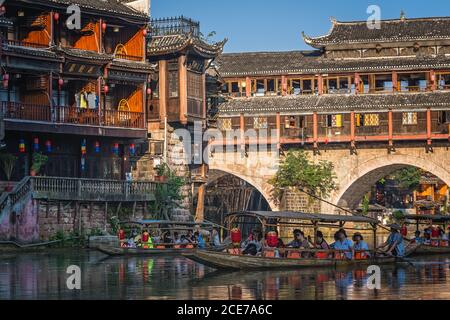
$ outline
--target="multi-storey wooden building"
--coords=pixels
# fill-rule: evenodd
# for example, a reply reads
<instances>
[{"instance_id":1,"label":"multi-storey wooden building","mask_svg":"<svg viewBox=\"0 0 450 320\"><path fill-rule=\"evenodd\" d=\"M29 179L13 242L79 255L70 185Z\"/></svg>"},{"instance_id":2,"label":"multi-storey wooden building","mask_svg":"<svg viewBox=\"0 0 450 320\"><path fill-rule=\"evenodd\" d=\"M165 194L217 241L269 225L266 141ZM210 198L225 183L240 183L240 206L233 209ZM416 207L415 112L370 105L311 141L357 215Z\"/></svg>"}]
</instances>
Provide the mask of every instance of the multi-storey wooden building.
<instances>
[{"instance_id":1,"label":"multi-storey wooden building","mask_svg":"<svg viewBox=\"0 0 450 320\"><path fill-rule=\"evenodd\" d=\"M1 63L3 83L0 89L1 111L5 120L7 150L19 157L20 167L16 172L16 179L28 175L34 151L50 156L42 174L63 177L124 179L125 173L131 171L129 159L138 153L142 142L147 138L146 106L147 98L147 89L152 71L152 65L146 62L146 40L149 18L148 14L132 8L123 1L81 0L73 2L62 0L7 0L3 6L0 26L2 41ZM69 5L76 5L80 10L80 28L66 24L77 11L66 11Z\"/></svg>"},{"instance_id":2,"label":"multi-storey wooden building","mask_svg":"<svg viewBox=\"0 0 450 320\"><path fill-rule=\"evenodd\" d=\"M395 149L395 145L406 141L422 143L431 151L434 142L449 142L450 103L450 18L436 18L383 20L380 29L369 29L366 22L344 22L332 21L333 26L329 34L314 38L304 35L304 41L315 49L308 51L241 53L223 54L216 65L224 84L221 93L230 99L220 106L218 125L222 131L256 129L276 129L278 133L275 138L280 145L303 145L314 148L318 152L327 145L346 144L354 153L359 146L375 143L385 143L391 152Z\"/></svg>"}]
</instances>

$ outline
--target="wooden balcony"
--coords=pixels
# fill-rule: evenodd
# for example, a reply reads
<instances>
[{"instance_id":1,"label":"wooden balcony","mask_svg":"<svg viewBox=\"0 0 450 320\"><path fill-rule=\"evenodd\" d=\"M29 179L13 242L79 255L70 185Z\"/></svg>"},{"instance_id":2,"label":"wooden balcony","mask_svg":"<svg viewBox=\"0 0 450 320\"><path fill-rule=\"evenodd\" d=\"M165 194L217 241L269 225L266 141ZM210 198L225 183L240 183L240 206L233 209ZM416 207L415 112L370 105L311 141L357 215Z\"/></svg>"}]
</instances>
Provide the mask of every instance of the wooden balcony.
<instances>
[{"instance_id":1,"label":"wooden balcony","mask_svg":"<svg viewBox=\"0 0 450 320\"><path fill-rule=\"evenodd\" d=\"M27 104L14 102L9 102L1 101L1 109L4 119L9 120L20 120L52 123L61 124L67 124L89 126L99 126L119 128L141 129L145 129L145 120L144 113L127 111L107 110L104 113L96 109L82 109L74 107L68 107L64 106L52 108L48 105Z\"/></svg>"},{"instance_id":2,"label":"wooden balcony","mask_svg":"<svg viewBox=\"0 0 450 320\"><path fill-rule=\"evenodd\" d=\"M154 201L154 194L158 182L140 181L132 182L113 180L82 179L72 178L50 177L33 177L31 180L31 188L34 198L38 199L59 200L96 201L122 202L147 201Z\"/></svg>"},{"instance_id":3,"label":"wooden balcony","mask_svg":"<svg viewBox=\"0 0 450 320\"><path fill-rule=\"evenodd\" d=\"M37 43L23 41L15 40L3 40L3 43L9 46L27 47L32 48L44 49L49 47L49 45L45 45Z\"/></svg>"}]
</instances>

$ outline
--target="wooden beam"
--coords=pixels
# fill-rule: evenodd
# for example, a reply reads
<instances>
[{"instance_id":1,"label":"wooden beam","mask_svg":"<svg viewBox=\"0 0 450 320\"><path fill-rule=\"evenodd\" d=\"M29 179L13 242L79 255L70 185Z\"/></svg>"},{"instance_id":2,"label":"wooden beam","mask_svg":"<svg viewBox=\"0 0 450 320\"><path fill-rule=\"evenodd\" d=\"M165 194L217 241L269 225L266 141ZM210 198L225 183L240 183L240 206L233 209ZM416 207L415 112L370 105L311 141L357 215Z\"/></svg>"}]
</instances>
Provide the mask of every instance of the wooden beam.
<instances>
[{"instance_id":1,"label":"wooden beam","mask_svg":"<svg viewBox=\"0 0 450 320\"><path fill-rule=\"evenodd\" d=\"M393 71L392 74L393 91L396 92L401 91L399 90L398 81L398 76L397 72Z\"/></svg>"},{"instance_id":2,"label":"wooden beam","mask_svg":"<svg viewBox=\"0 0 450 320\"><path fill-rule=\"evenodd\" d=\"M432 144L432 113L430 108L428 108L427 111L427 144L430 145Z\"/></svg>"},{"instance_id":3,"label":"wooden beam","mask_svg":"<svg viewBox=\"0 0 450 320\"><path fill-rule=\"evenodd\" d=\"M250 77L246 77L246 89L245 87L246 91L246 97L251 97L251 89L252 91L251 85L251 81Z\"/></svg>"},{"instance_id":4,"label":"wooden beam","mask_svg":"<svg viewBox=\"0 0 450 320\"><path fill-rule=\"evenodd\" d=\"M240 140L241 150L245 150L245 143L246 145L245 138L245 118L243 113L241 113L240 116Z\"/></svg>"},{"instance_id":5,"label":"wooden beam","mask_svg":"<svg viewBox=\"0 0 450 320\"><path fill-rule=\"evenodd\" d=\"M314 112L313 117L313 137L314 147L317 148L318 146L318 116L317 112Z\"/></svg>"},{"instance_id":6,"label":"wooden beam","mask_svg":"<svg viewBox=\"0 0 450 320\"><path fill-rule=\"evenodd\" d=\"M188 113L187 106L188 102L187 91L187 58L185 55L181 55L179 59L179 112L180 122L185 125L186 125L188 121L187 118L187 111Z\"/></svg>"},{"instance_id":7,"label":"wooden beam","mask_svg":"<svg viewBox=\"0 0 450 320\"><path fill-rule=\"evenodd\" d=\"M388 127L389 145L392 146L393 144L393 113L391 109L388 113Z\"/></svg>"},{"instance_id":8,"label":"wooden beam","mask_svg":"<svg viewBox=\"0 0 450 320\"><path fill-rule=\"evenodd\" d=\"M351 125L350 131L352 147L356 146L355 145L356 130L355 119L356 115L354 111L352 111L350 115L351 119L350 120L350 127Z\"/></svg>"},{"instance_id":9,"label":"wooden beam","mask_svg":"<svg viewBox=\"0 0 450 320\"><path fill-rule=\"evenodd\" d=\"M159 63L159 112L161 121L165 121L164 120L167 115L167 61L165 60L160 60Z\"/></svg>"}]
</instances>

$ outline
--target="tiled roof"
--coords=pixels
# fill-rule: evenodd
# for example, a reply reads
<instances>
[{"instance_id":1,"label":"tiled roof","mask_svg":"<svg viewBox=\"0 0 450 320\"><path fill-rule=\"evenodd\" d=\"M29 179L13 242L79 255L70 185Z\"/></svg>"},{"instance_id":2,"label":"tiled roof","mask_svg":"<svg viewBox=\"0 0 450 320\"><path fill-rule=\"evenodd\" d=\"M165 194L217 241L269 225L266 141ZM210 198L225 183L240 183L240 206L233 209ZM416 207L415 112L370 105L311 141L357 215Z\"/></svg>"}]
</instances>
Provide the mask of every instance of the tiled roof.
<instances>
[{"instance_id":1,"label":"tiled roof","mask_svg":"<svg viewBox=\"0 0 450 320\"><path fill-rule=\"evenodd\" d=\"M366 58L362 59L334 59L326 58L318 51L290 51L286 52L268 52L222 54L215 63L219 72L222 77L258 76L277 75L302 74L330 73L349 72L373 72L378 71L435 69L450 68L450 57L443 56L403 57Z\"/></svg>"},{"instance_id":2,"label":"tiled roof","mask_svg":"<svg viewBox=\"0 0 450 320\"><path fill-rule=\"evenodd\" d=\"M45 49L28 47L20 46L7 45L3 44L3 51L15 54L45 58L55 59L59 59L58 55L55 52Z\"/></svg>"},{"instance_id":3,"label":"tiled roof","mask_svg":"<svg viewBox=\"0 0 450 320\"><path fill-rule=\"evenodd\" d=\"M157 36L153 37L147 48L148 55L153 56L164 54L172 53L180 51L190 46L199 54L203 56L210 57L214 57L221 53L226 42L226 40L213 44L209 44L197 37L193 36L189 34L177 34L173 35Z\"/></svg>"},{"instance_id":4,"label":"tiled roof","mask_svg":"<svg viewBox=\"0 0 450 320\"><path fill-rule=\"evenodd\" d=\"M305 41L309 44L315 47L325 47L331 45L359 43L388 42L406 42L426 40L431 40L450 39L450 17L440 17L438 18L422 18L410 19L382 20L379 28L368 28L367 21L349 22L340 22L332 19L333 26L329 34L324 36L312 38L304 35Z\"/></svg>"},{"instance_id":5,"label":"tiled roof","mask_svg":"<svg viewBox=\"0 0 450 320\"><path fill-rule=\"evenodd\" d=\"M112 65L112 67L118 67L130 69L143 71L143 72L147 71L151 71L155 70L156 66L152 64L150 64L146 62L140 62L132 61L121 59L114 59Z\"/></svg>"},{"instance_id":6,"label":"tiled roof","mask_svg":"<svg viewBox=\"0 0 450 320\"><path fill-rule=\"evenodd\" d=\"M352 111L361 112L373 111L402 110L421 110L429 107L433 109L450 110L450 91L443 91L441 92L416 93L378 94L354 95L332 94L320 96L310 95L302 96L239 98L230 100L219 106L220 116L235 116L241 114L263 115L272 114L279 112L283 114L296 114L317 112L321 113L336 112L348 113Z\"/></svg>"},{"instance_id":7,"label":"tiled roof","mask_svg":"<svg viewBox=\"0 0 450 320\"><path fill-rule=\"evenodd\" d=\"M96 62L102 62L106 63L108 62L112 62L114 58L113 55L108 54L100 53L93 51L83 50L71 48L58 48L57 51L64 54L67 57L79 58L84 59L93 60Z\"/></svg>"},{"instance_id":8,"label":"tiled roof","mask_svg":"<svg viewBox=\"0 0 450 320\"><path fill-rule=\"evenodd\" d=\"M11 19L4 17L0 17L0 26L7 27L13 26L13 21Z\"/></svg>"},{"instance_id":9,"label":"tiled roof","mask_svg":"<svg viewBox=\"0 0 450 320\"><path fill-rule=\"evenodd\" d=\"M104 12L118 16L130 16L141 19L145 23L149 19L148 15L130 7L120 0L15 0L19 2L48 5L62 5L66 6L73 5L77 5L85 9L95 10Z\"/></svg>"}]
</instances>

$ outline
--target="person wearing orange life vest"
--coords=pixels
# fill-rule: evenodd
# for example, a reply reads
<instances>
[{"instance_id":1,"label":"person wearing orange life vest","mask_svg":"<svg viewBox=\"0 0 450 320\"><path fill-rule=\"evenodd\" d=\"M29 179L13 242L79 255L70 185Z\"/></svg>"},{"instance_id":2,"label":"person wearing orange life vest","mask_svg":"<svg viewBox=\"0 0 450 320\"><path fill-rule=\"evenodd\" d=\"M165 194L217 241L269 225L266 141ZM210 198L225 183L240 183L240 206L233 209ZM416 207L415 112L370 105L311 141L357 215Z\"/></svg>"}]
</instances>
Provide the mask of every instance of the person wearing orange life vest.
<instances>
[{"instance_id":1,"label":"person wearing orange life vest","mask_svg":"<svg viewBox=\"0 0 450 320\"><path fill-rule=\"evenodd\" d=\"M362 260L366 259L370 257L370 253L368 244L365 242L363 237L361 233L358 232L353 235L354 246L353 248L355 252L355 256L354 256L356 260Z\"/></svg>"}]
</instances>

